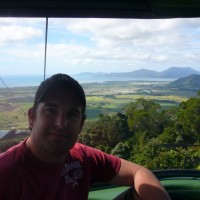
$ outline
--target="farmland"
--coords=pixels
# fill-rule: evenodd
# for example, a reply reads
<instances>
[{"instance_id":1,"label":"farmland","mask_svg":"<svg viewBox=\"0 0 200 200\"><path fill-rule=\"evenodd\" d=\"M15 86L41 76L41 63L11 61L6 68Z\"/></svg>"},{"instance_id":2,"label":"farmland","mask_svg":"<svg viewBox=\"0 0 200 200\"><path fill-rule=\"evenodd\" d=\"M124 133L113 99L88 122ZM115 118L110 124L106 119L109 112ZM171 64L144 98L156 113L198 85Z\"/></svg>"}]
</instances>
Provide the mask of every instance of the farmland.
<instances>
[{"instance_id":1,"label":"farmland","mask_svg":"<svg viewBox=\"0 0 200 200\"><path fill-rule=\"evenodd\" d=\"M196 92L190 91L182 91L177 88L170 89L166 86L168 82L148 81L109 81L111 82L99 83L88 83L82 84L86 94L87 102L87 107L86 112L88 120L96 119L99 115L104 114L108 114L112 113L123 112L124 107L129 103L133 102L137 99L142 97L146 99L152 100L160 104L163 109L173 106L177 106L180 102L185 101L192 96L196 96ZM17 129L25 129L28 127L27 116L27 112L29 108L33 105L34 95L37 87L15 87L7 89L5 88L0 88L0 130Z\"/></svg>"}]
</instances>

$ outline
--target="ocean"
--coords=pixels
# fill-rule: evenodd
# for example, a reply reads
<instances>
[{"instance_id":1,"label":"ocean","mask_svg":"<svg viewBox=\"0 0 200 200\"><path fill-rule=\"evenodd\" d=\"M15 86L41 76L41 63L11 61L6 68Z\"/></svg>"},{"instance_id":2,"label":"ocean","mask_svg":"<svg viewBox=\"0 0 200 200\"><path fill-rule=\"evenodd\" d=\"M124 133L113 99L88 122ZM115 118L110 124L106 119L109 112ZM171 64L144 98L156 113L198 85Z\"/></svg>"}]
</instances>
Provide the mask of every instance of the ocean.
<instances>
[{"instance_id":1,"label":"ocean","mask_svg":"<svg viewBox=\"0 0 200 200\"><path fill-rule=\"evenodd\" d=\"M3 76L2 74L0 81L0 88L4 88L7 86L8 88L15 87L35 86L38 86L40 83L45 78L41 75L26 75L28 76L23 75L19 76L20 75L7 75ZM139 78L115 77L101 77L87 76L70 75L74 78L81 84L84 83L90 83L97 82L102 83L108 81L174 81L175 79L148 78Z\"/></svg>"}]
</instances>

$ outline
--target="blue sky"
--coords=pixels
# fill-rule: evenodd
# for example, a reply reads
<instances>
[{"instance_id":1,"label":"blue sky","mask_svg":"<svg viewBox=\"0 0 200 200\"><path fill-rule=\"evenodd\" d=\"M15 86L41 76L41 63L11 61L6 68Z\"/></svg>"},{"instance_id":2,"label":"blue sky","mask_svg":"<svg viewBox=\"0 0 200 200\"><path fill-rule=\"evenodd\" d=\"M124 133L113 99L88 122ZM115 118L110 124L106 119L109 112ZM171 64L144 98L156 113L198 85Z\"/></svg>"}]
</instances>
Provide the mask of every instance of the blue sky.
<instances>
[{"instance_id":1,"label":"blue sky","mask_svg":"<svg viewBox=\"0 0 200 200\"><path fill-rule=\"evenodd\" d=\"M128 19L124 20L120 19L49 19L47 54L47 66L46 70L47 74L62 72L70 74L75 74L83 72L127 72L144 68L158 71L162 71L170 67L191 67L196 70L200 71L200 18L195 19L172 19L150 20ZM27 74L39 74L43 73L44 55L45 27L45 19L19 18L0 18L0 69L1 75L18 74L16 75Z\"/></svg>"}]
</instances>

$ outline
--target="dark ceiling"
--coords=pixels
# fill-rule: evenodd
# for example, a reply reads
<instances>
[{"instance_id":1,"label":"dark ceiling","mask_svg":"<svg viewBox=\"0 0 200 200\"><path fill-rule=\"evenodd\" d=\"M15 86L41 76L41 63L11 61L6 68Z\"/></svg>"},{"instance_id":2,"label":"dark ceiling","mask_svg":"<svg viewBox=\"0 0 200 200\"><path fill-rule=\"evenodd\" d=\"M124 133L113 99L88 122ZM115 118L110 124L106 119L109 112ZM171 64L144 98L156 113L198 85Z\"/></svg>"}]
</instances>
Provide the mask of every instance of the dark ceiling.
<instances>
[{"instance_id":1,"label":"dark ceiling","mask_svg":"<svg viewBox=\"0 0 200 200\"><path fill-rule=\"evenodd\" d=\"M96 17L119 18L166 18L189 17L200 17L200 0L0 0L0 17Z\"/></svg>"}]
</instances>

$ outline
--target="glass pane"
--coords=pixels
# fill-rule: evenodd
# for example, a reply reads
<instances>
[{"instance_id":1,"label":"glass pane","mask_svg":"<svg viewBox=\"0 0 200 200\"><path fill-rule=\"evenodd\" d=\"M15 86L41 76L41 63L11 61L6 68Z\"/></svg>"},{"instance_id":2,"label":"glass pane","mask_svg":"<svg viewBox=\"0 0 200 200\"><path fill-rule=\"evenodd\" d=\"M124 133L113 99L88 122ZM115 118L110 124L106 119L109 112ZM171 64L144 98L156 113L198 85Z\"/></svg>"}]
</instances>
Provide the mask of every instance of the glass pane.
<instances>
[{"instance_id":1,"label":"glass pane","mask_svg":"<svg viewBox=\"0 0 200 200\"><path fill-rule=\"evenodd\" d=\"M32 106L33 99L34 93L36 88L31 86L37 86L39 82L43 79L44 50L45 26L45 19L19 18L0 18L0 79L0 94L1 98L0 103L0 127L1 131L0 133L2 136L6 133L8 129L27 129L28 125L27 118L27 113L28 107Z\"/></svg>"},{"instance_id":2,"label":"glass pane","mask_svg":"<svg viewBox=\"0 0 200 200\"><path fill-rule=\"evenodd\" d=\"M199 46L200 36L200 19L159 19L155 20L131 19L61 19L51 18L48 25L46 77L56 73L67 73L79 81L85 90L87 98L87 119L82 133L79 140L84 143L133 161L152 169L179 168L198 168L200 135L199 128L200 121L199 116L200 104L198 94L200 90L199 80L200 72L200 50ZM28 129L27 114L28 109L32 106L34 94L38 85L44 79L45 19L0 18L0 71L1 75L0 88L1 101L0 106L0 126L2 136L10 129L20 131ZM90 139L91 134L95 135L94 140Z\"/></svg>"}]
</instances>

